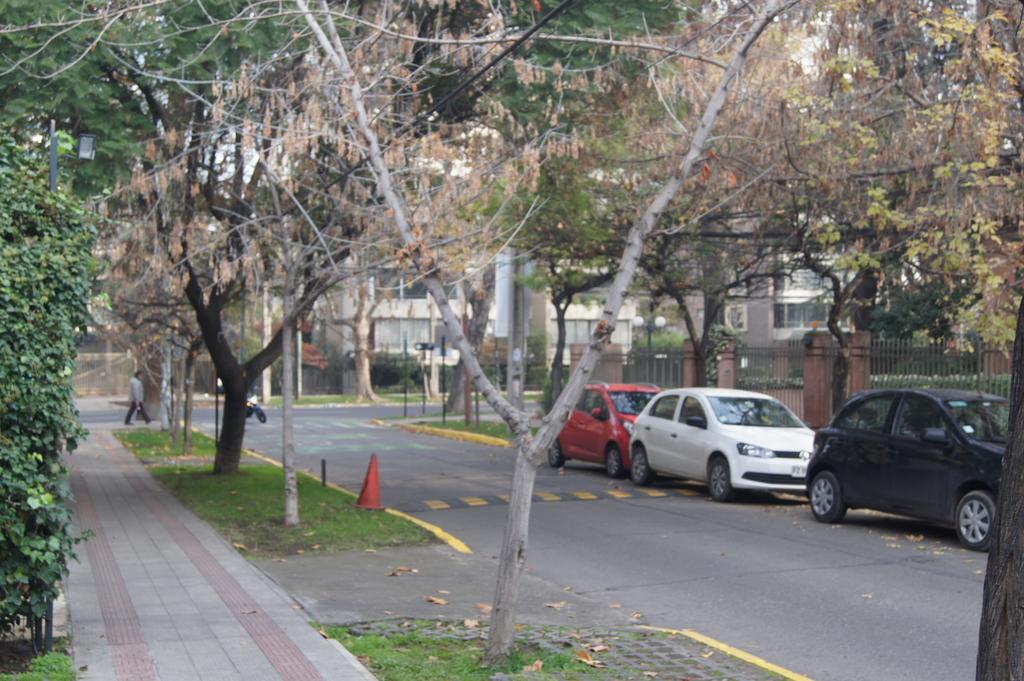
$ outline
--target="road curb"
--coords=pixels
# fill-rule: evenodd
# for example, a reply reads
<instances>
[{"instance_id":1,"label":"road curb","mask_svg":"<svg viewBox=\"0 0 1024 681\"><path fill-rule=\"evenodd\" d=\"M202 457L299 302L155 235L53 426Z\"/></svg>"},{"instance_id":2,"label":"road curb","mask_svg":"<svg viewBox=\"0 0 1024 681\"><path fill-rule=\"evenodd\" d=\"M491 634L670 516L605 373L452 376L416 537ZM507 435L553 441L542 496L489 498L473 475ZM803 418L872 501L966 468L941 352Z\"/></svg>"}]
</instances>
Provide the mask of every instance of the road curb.
<instances>
[{"instance_id":1,"label":"road curb","mask_svg":"<svg viewBox=\"0 0 1024 681\"><path fill-rule=\"evenodd\" d=\"M637 625L640 629L684 636L714 649L718 650L743 661L780 676L790 681L813 681L810 678L779 666L768 661L690 629L682 630L646 625Z\"/></svg>"},{"instance_id":2,"label":"road curb","mask_svg":"<svg viewBox=\"0 0 1024 681\"><path fill-rule=\"evenodd\" d=\"M399 517L420 527L429 532L456 551L465 554L472 554L472 550L461 540L438 526L397 510L385 507L384 512L394 516ZM283 468L282 463L270 457L250 449L242 449L246 454L277 467ZM359 496L350 490L327 480L326 485L355 499ZM321 481L318 477L308 471L296 469L296 473L316 481Z\"/></svg>"},{"instance_id":3,"label":"road curb","mask_svg":"<svg viewBox=\"0 0 1024 681\"><path fill-rule=\"evenodd\" d=\"M415 424L387 424L376 419L374 425L386 425L410 432L441 437L453 440L506 448L513 448L512 443L502 439L485 435Z\"/></svg>"}]
</instances>

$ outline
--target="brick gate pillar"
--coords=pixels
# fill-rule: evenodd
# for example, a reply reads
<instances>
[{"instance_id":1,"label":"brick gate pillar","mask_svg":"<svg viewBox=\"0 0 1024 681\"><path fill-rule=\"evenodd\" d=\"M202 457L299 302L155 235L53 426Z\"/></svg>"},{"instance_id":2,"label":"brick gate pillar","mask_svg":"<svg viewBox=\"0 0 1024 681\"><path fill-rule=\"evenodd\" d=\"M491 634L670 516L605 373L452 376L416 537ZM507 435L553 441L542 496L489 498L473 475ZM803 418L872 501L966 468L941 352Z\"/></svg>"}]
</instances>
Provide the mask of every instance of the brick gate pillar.
<instances>
[{"instance_id":1,"label":"brick gate pillar","mask_svg":"<svg viewBox=\"0 0 1024 681\"><path fill-rule=\"evenodd\" d=\"M580 361L588 346L586 343L575 343L569 345L570 366L569 371L570 376L576 369Z\"/></svg>"},{"instance_id":2,"label":"brick gate pillar","mask_svg":"<svg viewBox=\"0 0 1024 681\"><path fill-rule=\"evenodd\" d=\"M871 333L866 331L858 331L849 334L850 363L848 381L848 394L851 395L859 391L867 389L870 385L870 359ZM834 405L835 410L842 405Z\"/></svg>"},{"instance_id":3,"label":"brick gate pillar","mask_svg":"<svg viewBox=\"0 0 1024 681\"><path fill-rule=\"evenodd\" d=\"M803 374L804 388L804 408L803 419L808 426L815 429L823 426L831 415L828 411L829 397L831 386L829 382L828 352L832 345L831 334L825 331L812 331L805 334L803 341L805 349Z\"/></svg>"},{"instance_id":4,"label":"brick gate pillar","mask_svg":"<svg viewBox=\"0 0 1024 681\"><path fill-rule=\"evenodd\" d=\"M696 355L695 346L692 340L688 339L683 342L682 387L697 387L697 376Z\"/></svg>"},{"instance_id":5,"label":"brick gate pillar","mask_svg":"<svg viewBox=\"0 0 1024 681\"><path fill-rule=\"evenodd\" d=\"M610 383L623 383L624 350L622 345L609 343L604 348L599 365L601 369L601 380Z\"/></svg>"},{"instance_id":6,"label":"brick gate pillar","mask_svg":"<svg viewBox=\"0 0 1024 681\"><path fill-rule=\"evenodd\" d=\"M719 388L734 389L736 386L736 345L735 341L728 341L718 356L718 379L717 384Z\"/></svg>"}]
</instances>

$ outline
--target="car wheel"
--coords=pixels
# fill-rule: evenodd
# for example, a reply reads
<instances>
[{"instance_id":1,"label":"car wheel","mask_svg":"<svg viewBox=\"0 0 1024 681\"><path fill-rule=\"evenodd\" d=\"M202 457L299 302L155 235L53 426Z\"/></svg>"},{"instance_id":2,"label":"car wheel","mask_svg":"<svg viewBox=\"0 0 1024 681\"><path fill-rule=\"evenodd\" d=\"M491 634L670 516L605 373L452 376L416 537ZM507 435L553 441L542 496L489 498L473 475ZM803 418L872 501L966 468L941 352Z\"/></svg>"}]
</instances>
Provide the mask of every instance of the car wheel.
<instances>
[{"instance_id":1,"label":"car wheel","mask_svg":"<svg viewBox=\"0 0 1024 681\"><path fill-rule=\"evenodd\" d=\"M607 475L612 478L620 479L626 477L626 470L623 463L621 453L617 445L613 444L609 444L605 453L605 466Z\"/></svg>"},{"instance_id":2,"label":"car wheel","mask_svg":"<svg viewBox=\"0 0 1024 681\"><path fill-rule=\"evenodd\" d=\"M735 497L735 491L731 483L730 470L727 460L723 457L719 455L712 458L708 464L707 475L707 482L712 500L719 502L727 502L732 501Z\"/></svg>"},{"instance_id":3,"label":"car wheel","mask_svg":"<svg viewBox=\"0 0 1024 681\"><path fill-rule=\"evenodd\" d=\"M979 551L987 551L991 543L993 534L995 515L995 501L989 492L982 490L977 490L968 493L961 498L956 510L956 530L958 538L962 545L969 549Z\"/></svg>"},{"instance_id":4,"label":"car wheel","mask_svg":"<svg viewBox=\"0 0 1024 681\"><path fill-rule=\"evenodd\" d=\"M561 449L558 439L556 438L555 442L551 446L548 451L548 463L551 468L560 468L564 466L565 462L565 458Z\"/></svg>"},{"instance_id":5,"label":"car wheel","mask_svg":"<svg viewBox=\"0 0 1024 681\"><path fill-rule=\"evenodd\" d=\"M839 523L846 514L847 508L843 499L840 483L834 474L830 471L824 471L815 476L810 486L809 495L812 513L817 521L825 523Z\"/></svg>"},{"instance_id":6,"label":"car wheel","mask_svg":"<svg viewBox=\"0 0 1024 681\"><path fill-rule=\"evenodd\" d=\"M651 469L648 462L645 449L643 445L637 444L633 449L630 473L633 483L639 486L645 486L654 480L654 473Z\"/></svg>"}]
</instances>

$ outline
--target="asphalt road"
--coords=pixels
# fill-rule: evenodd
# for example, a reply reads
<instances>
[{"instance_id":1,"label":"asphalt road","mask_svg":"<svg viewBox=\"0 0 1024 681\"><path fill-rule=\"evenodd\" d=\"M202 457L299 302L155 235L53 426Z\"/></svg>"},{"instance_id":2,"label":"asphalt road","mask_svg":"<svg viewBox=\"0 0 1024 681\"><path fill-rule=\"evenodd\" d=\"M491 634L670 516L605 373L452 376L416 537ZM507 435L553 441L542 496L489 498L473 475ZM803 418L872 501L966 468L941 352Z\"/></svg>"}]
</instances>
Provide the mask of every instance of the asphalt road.
<instances>
[{"instance_id":1,"label":"asphalt road","mask_svg":"<svg viewBox=\"0 0 1024 681\"><path fill-rule=\"evenodd\" d=\"M964 681L973 677L986 556L961 550L951 529L869 512L852 512L841 526L816 524L800 498L750 495L731 505L709 502L701 485L663 480L650 490L638 490L627 481L609 481L598 467L570 463L563 473L541 467L536 491L561 500L535 502L532 513L529 562L532 575L643 614L646 623L675 628L691 628L819 681ZM463 539L477 554L496 555L506 512L499 495L508 495L513 450L473 445L366 424L367 419L401 415L401 406L296 410L296 435L299 465L318 472L324 458L330 479L357 491L371 453L378 454L383 503L414 513ZM267 425L249 419L245 445L276 457L280 449L280 411L269 409ZM196 423L212 431L212 410L199 410Z\"/></svg>"}]
</instances>

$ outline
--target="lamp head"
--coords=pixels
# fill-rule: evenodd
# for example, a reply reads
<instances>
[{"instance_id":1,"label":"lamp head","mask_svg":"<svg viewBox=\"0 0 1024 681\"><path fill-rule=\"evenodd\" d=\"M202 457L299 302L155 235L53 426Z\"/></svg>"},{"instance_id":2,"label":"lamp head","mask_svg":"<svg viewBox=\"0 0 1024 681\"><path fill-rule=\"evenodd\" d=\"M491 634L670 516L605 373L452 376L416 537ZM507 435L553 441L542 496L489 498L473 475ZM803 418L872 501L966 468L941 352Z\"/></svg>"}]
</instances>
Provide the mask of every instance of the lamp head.
<instances>
[{"instance_id":1,"label":"lamp head","mask_svg":"<svg viewBox=\"0 0 1024 681\"><path fill-rule=\"evenodd\" d=\"M79 136L76 151L76 156L78 160L85 160L89 161L94 160L96 151L97 141L97 136L90 134L83 134Z\"/></svg>"}]
</instances>

